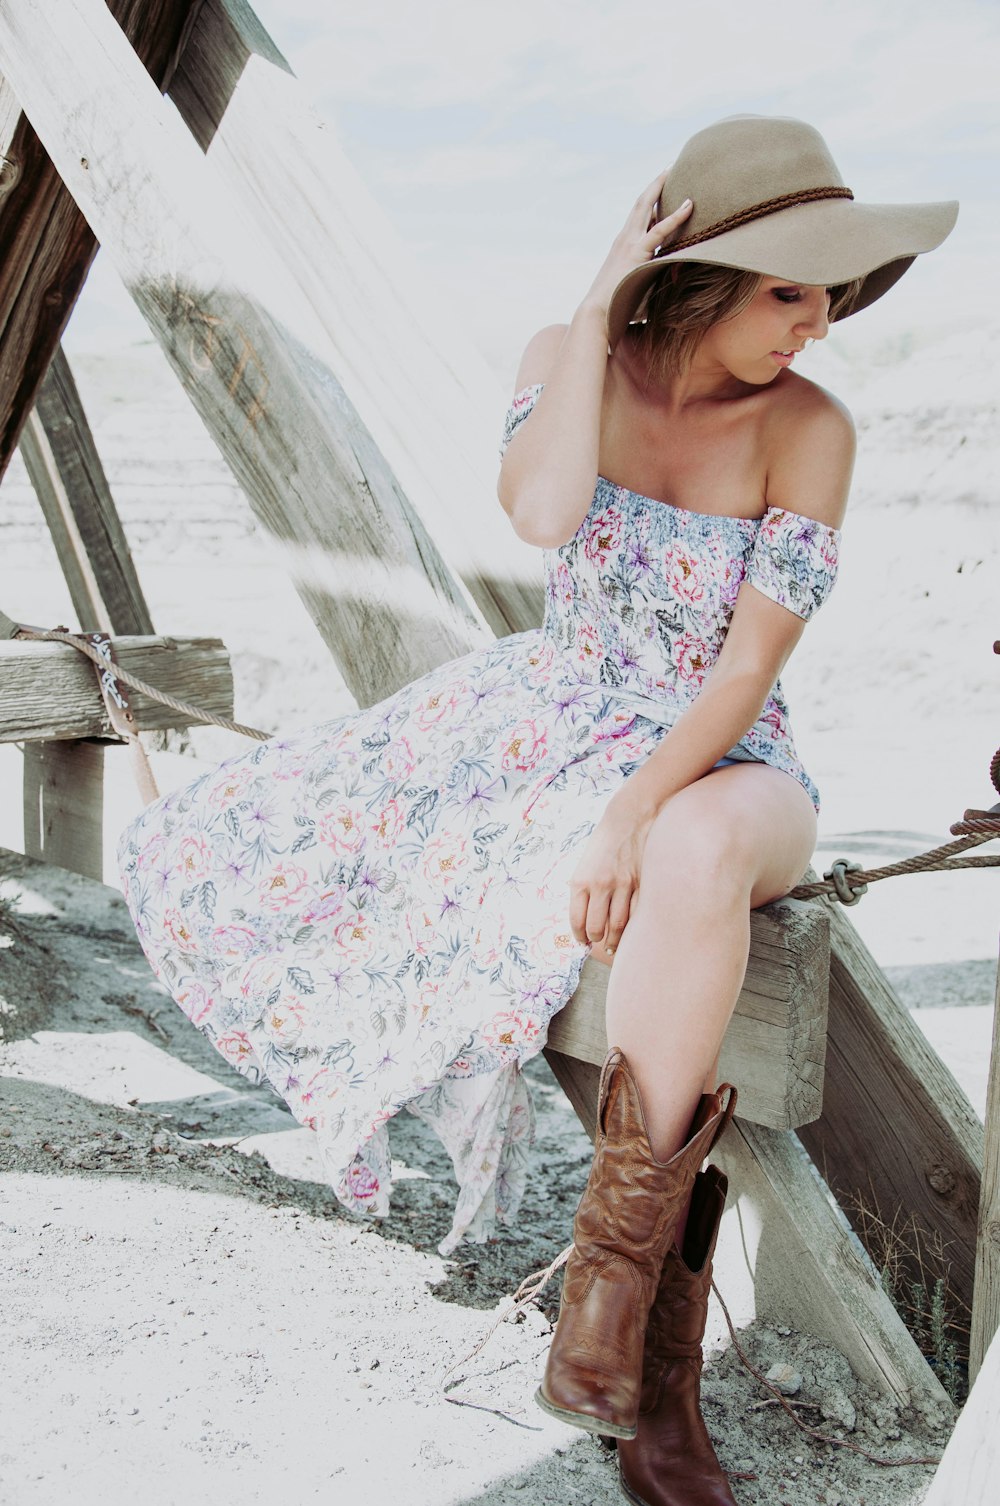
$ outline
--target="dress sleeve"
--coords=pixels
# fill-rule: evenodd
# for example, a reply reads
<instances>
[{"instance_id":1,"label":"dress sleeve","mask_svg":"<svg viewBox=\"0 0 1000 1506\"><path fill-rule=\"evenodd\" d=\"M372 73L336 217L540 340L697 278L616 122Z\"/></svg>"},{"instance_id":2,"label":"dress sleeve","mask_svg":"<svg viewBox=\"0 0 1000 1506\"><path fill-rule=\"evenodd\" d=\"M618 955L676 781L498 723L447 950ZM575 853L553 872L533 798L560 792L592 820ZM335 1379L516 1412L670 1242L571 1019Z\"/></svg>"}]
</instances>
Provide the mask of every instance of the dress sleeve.
<instances>
[{"instance_id":1,"label":"dress sleeve","mask_svg":"<svg viewBox=\"0 0 1000 1506\"><path fill-rule=\"evenodd\" d=\"M829 595L836 578L839 556L840 531L814 519L779 508L769 508L760 525L748 566L747 579L757 590L804 620L808 620Z\"/></svg>"},{"instance_id":2,"label":"dress sleeve","mask_svg":"<svg viewBox=\"0 0 1000 1506\"><path fill-rule=\"evenodd\" d=\"M499 454L502 459L511 440L520 425L530 413L545 384L534 384L523 389L515 395L506 416Z\"/></svg>"}]
</instances>

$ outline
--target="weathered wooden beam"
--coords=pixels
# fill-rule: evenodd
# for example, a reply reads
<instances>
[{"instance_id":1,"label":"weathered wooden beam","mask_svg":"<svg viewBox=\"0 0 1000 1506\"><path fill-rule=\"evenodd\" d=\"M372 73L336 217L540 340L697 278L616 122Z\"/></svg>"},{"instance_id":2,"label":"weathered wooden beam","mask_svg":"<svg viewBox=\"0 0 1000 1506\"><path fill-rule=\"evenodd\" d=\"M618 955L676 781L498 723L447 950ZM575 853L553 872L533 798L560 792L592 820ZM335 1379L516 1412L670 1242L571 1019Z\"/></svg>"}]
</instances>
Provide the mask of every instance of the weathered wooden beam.
<instances>
[{"instance_id":1,"label":"weathered wooden beam","mask_svg":"<svg viewBox=\"0 0 1000 1506\"><path fill-rule=\"evenodd\" d=\"M302 88L244 0L204 0L170 87L170 96L196 138L219 169L261 242L273 248L327 337L328 365L434 539L447 542L448 558L496 634L526 629L540 624L543 605L539 554L516 537L496 498L497 441L507 399L455 310L413 276L405 244L336 142L334 130L307 107Z\"/></svg>"},{"instance_id":2,"label":"weathered wooden beam","mask_svg":"<svg viewBox=\"0 0 1000 1506\"><path fill-rule=\"evenodd\" d=\"M0 742L30 742L115 736L100 695L91 661L69 646L58 643L0 640ZM209 638L142 638L127 636L116 639L115 648L120 664L158 689L216 715L233 718L233 680L228 653L220 640ZM190 726L189 718L138 693L129 692L138 727L145 730Z\"/></svg>"},{"instance_id":3,"label":"weathered wooden beam","mask_svg":"<svg viewBox=\"0 0 1000 1506\"><path fill-rule=\"evenodd\" d=\"M56 18L28 0L7 0L0 29L0 69L4 73L241 482L260 521L288 559L292 578L358 699L376 699L457 654L490 641L486 625L442 559L370 438L343 429L341 391L325 366L325 339L282 266L243 219L226 186L139 64L100 0L65 0Z\"/></svg>"},{"instance_id":4,"label":"weathered wooden beam","mask_svg":"<svg viewBox=\"0 0 1000 1506\"><path fill-rule=\"evenodd\" d=\"M28 742L24 749L23 807L24 819L24 854L103 882L103 798L104 748L99 742L75 741Z\"/></svg>"},{"instance_id":5,"label":"weathered wooden beam","mask_svg":"<svg viewBox=\"0 0 1000 1506\"><path fill-rule=\"evenodd\" d=\"M992 1046L986 1109L983 1172L980 1201L969 1366L970 1380L975 1381L988 1350L1000 1328L1000 968L998 971Z\"/></svg>"},{"instance_id":6,"label":"weathered wooden beam","mask_svg":"<svg viewBox=\"0 0 1000 1506\"><path fill-rule=\"evenodd\" d=\"M79 626L83 631L101 630L110 634L153 635L153 624L120 521L66 355L58 347L21 436L20 449L29 476L47 522L70 593Z\"/></svg>"},{"instance_id":7,"label":"weathered wooden beam","mask_svg":"<svg viewBox=\"0 0 1000 1506\"><path fill-rule=\"evenodd\" d=\"M721 1290L726 1290L730 1246L750 1269L756 1315L774 1322L784 1322L827 1340L846 1357L858 1376L902 1403L949 1409L948 1398L894 1308L857 1251L792 1132L771 1130L748 1123L741 1114L712 1151L712 1160L725 1171L731 1185L716 1268ZM546 1058L592 1140L595 1135L599 1067L546 1048ZM740 1222L739 1237L730 1240L729 1227L732 1220Z\"/></svg>"},{"instance_id":8,"label":"weathered wooden beam","mask_svg":"<svg viewBox=\"0 0 1000 1506\"><path fill-rule=\"evenodd\" d=\"M1000 1470L1000 1335L996 1335L984 1358L978 1377L966 1402L930 1487L923 1501L923 1506L995 1506Z\"/></svg>"},{"instance_id":9,"label":"weathered wooden beam","mask_svg":"<svg viewBox=\"0 0 1000 1506\"><path fill-rule=\"evenodd\" d=\"M750 1122L776 1129L796 1128L821 1114L829 968L829 922L827 907L792 901L782 901L752 913L750 953L745 981L722 1048L719 1079L739 1082L741 1116ZM593 960L586 961L574 998L550 1022L548 1045L562 1055L600 1066L608 1050L604 1008L610 970Z\"/></svg>"},{"instance_id":10,"label":"weathered wooden beam","mask_svg":"<svg viewBox=\"0 0 1000 1506\"><path fill-rule=\"evenodd\" d=\"M0 109L0 152L5 160L0 175L0 477L5 471L98 247L95 237L26 118L11 103L17 91L6 90L7 104ZM162 88L168 81L201 0L108 0L110 10L134 45L141 61Z\"/></svg>"},{"instance_id":11,"label":"weathered wooden beam","mask_svg":"<svg viewBox=\"0 0 1000 1506\"><path fill-rule=\"evenodd\" d=\"M889 1225L896 1219L909 1237L915 1227L922 1245L922 1262L903 1260L903 1280L934 1284L936 1242L944 1244L941 1272L960 1308L971 1309L983 1146L983 1129L965 1095L904 1008L848 918L835 906L831 911L831 975L828 1044L822 1117L801 1130L802 1140L861 1236L871 1224L857 1212L862 1207ZM869 1252L880 1262L877 1237Z\"/></svg>"}]
</instances>

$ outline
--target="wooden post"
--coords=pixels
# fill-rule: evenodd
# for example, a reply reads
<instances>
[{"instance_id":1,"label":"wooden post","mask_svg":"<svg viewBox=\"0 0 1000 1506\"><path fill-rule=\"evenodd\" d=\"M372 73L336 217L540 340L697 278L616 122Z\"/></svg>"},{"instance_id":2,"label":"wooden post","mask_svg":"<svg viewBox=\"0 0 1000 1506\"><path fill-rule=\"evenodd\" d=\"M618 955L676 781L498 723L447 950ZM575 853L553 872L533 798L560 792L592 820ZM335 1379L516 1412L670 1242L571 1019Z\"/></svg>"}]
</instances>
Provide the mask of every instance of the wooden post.
<instances>
[{"instance_id":1,"label":"wooden post","mask_svg":"<svg viewBox=\"0 0 1000 1506\"><path fill-rule=\"evenodd\" d=\"M983 1174L979 1217L972 1318L969 1373L973 1383L980 1372L986 1353L1000 1328L1000 969L998 969L992 1048L986 1108Z\"/></svg>"},{"instance_id":2,"label":"wooden post","mask_svg":"<svg viewBox=\"0 0 1000 1506\"><path fill-rule=\"evenodd\" d=\"M831 907L832 949L829 1030L822 1118L801 1129L803 1142L851 1220L863 1228L854 1210L863 1203L889 1222L898 1214L904 1224L912 1219L924 1237L924 1269L911 1261L905 1279L933 1284L933 1247L936 1236L942 1240L950 1290L965 1311L971 1310L982 1153L982 1128L965 1095L896 996L847 916L836 906Z\"/></svg>"},{"instance_id":3,"label":"wooden post","mask_svg":"<svg viewBox=\"0 0 1000 1506\"><path fill-rule=\"evenodd\" d=\"M91 664L68 645L11 639L0 634L0 742L24 742L23 812L25 854L95 879L103 879L104 745L98 739L114 736ZM178 699L190 701L220 716L232 718L233 686L228 654L219 640L187 640L123 637L115 644L121 664ZM134 692L130 699L142 726L161 729L189 725L186 716Z\"/></svg>"},{"instance_id":4,"label":"wooden post","mask_svg":"<svg viewBox=\"0 0 1000 1506\"><path fill-rule=\"evenodd\" d=\"M26 855L95 879L103 881L103 799L104 747L96 741L53 741L25 743L24 754L24 850Z\"/></svg>"},{"instance_id":5,"label":"wooden post","mask_svg":"<svg viewBox=\"0 0 1000 1506\"><path fill-rule=\"evenodd\" d=\"M59 347L41 386L35 408L22 431L20 446L25 465L50 530L81 630L151 636L155 630L67 358Z\"/></svg>"},{"instance_id":6,"label":"wooden post","mask_svg":"<svg viewBox=\"0 0 1000 1506\"><path fill-rule=\"evenodd\" d=\"M255 238L275 251L325 333L329 366L434 540L447 541L449 558L494 632L500 634L538 626L543 609L539 552L518 539L495 498L499 429L508 398L467 336L459 314L414 277L405 244L336 142L334 129L306 106L300 84L244 0L204 0L169 88L170 97L251 221Z\"/></svg>"},{"instance_id":7,"label":"wooden post","mask_svg":"<svg viewBox=\"0 0 1000 1506\"><path fill-rule=\"evenodd\" d=\"M721 1050L720 1079L739 1083L741 1116L753 1123L777 1129L795 1128L821 1114L829 968L829 923L827 907L791 901L781 901L751 915L751 944L746 978ZM600 1065L609 1049L604 1022L609 969L588 958L572 1001L550 1021L548 1046L563 1059Z\"/></svg>"},{"instance_id":8,"label":"wooden post","mask_svg":"<svg viewBox=\"0 0 1000 1506\"><path fill-rule=\"evenodd\" d=\"M281 264L264 246L169 104L162 100L101 0L64 0L57 16L29 0L6 0L0 32L0 65L21 103L236 473L257 515L284 555L301 595L359 701L379 697L464 651L490 641L487 626L442 559L370 438L350 417L348 404L325 364L326 341Z\"/></svg>"},{"instance_id":9,"label":"wooden post","mask_svg":"<svg viewBox=\"0 0 1000 1506\"><path fill-rule=\"evenodd\" d=\"M29 122L12 103L17 91L0 90L0 264L0 477L5 471L98 247L95 237L60 178ZM168 81L199 0L108 0L109 10L134 45L142 63L161 87Z\"/></svg>"},{"instance_id":10,"label":"wooden post","mask_svg":"<svg viewBox=\"0 0 1000 1506\"><path fill-rule=\"evenodd\" d=\"M58 643L0 639L0 743L115 737L90 661L71 647ZM220 716L233 717L233 678L228 653L219 639L121 638L115 643L120 665L168 694ZM189 726L189 718L136 692L129 693L138 724L148 730Z\"/></svg>"},{"instance_id":11,"label":"wooden post","mask_svg":"<svg viewBox=\"0 0 1000 1506\"><path fill-rule=\"evenodd\" d=\"M960 1416L929 1490L923 1500L923 1506L994 1506L1000 1472L1000 1334L993 1339L983 1360L979 1375Z\"/></svg>"}]
</instances>

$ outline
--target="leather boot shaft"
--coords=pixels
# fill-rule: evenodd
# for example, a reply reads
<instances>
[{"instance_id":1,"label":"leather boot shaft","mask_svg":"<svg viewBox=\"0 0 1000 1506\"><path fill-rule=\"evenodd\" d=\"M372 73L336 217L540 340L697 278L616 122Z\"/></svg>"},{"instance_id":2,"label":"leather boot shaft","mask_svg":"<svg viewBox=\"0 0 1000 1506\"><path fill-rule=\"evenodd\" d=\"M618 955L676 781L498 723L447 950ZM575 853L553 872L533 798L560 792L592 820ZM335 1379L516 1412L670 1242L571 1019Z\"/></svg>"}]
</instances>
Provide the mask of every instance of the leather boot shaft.
<instances>
[{"instance_id":1,"label":"leather boot shaft","mask_svg":"<svg viewBox=\"0 0 1000 1506\"><path fill-rule=\"evenodd\" d=\"M606 1059L599 1092L597 1140L593 1167L574 1222L574 1247L567 1265L558 1323L537 1400L547 1412L592 1431L626 1439L635 1435L642 1387L642 1364L648 1315L678 1220L686 1204L698 1168L727 1124L735 1107L735 1091L727 1085L701 1099L687 1143L665 1163L656 1160L650 1145L638 1088L624 1055L615 1048Z\"/></svg>"},{"instance_id":2,"label":"leather boot shaft","mask_svg":"<svg viewBox=\"0 0 1000 1506\"><path fill-rule=\"evenodd\" d=\"M634 1506L737 1506L727 1479L718 1461L700 1409L702 1348L712 1276L712 1262L728 1181L716 1167L696 1176L682 1254L675 1245L665 1258L645 1337L641 1405L635 1439L618 1442L619 1474L622 1492Z\"/></svg>"}]
</instances>

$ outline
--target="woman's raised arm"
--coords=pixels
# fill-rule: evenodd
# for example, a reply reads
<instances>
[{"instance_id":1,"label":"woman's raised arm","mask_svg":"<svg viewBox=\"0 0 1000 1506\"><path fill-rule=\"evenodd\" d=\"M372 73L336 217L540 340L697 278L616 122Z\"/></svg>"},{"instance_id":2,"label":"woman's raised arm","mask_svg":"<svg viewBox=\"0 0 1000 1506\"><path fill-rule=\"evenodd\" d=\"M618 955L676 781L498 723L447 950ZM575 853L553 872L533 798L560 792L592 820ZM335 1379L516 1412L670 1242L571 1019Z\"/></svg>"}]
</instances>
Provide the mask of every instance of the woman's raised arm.
<instances>
[{"instance_id":1,"label":"woman's raised arm","mask_svg":"<svg viewBox=\"0 0 1000 1506\"><path fill-rule=\"evenodd\" d=\"M689 202L663 220L655 218L665 174L661 174L638 198L593 283L568 326L552 326L539 332L527 346L517 376L516 391L540 382L545 385L531 413L511 441L501 467L497 494L519 537L541 547L555 547L571 539L592 501L598 474L602 401L608 356L607 315L612 294L623 276L669 238L692 210Z\"/></svg>"}]
</instances>

